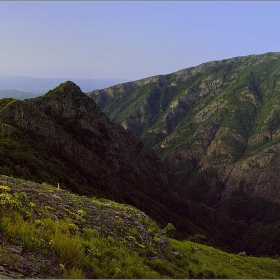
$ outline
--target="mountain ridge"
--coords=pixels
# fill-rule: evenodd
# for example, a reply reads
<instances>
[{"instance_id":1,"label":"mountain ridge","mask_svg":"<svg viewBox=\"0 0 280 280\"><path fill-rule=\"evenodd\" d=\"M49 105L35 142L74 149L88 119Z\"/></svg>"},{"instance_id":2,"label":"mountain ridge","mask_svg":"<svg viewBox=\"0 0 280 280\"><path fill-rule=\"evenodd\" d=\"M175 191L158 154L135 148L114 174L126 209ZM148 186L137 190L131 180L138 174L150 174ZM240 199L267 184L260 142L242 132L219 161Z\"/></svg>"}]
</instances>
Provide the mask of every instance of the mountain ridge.
<instances>
[{"instance_id":1,"label":"mountain ridge","mask_svg":"<svg viewBox=\"0 0 280 280\"><path fill-rule=\"evenodd\" d=\"M259 201L260 207L268 202L274 205L279 205L280 186L277 177L279 166L279 115L280 53L268 53L261 55L254 55L231 58L226 60L207 62L195 67L186 68L170 74L161 76L155 76L132 83L126 83L101 90L96 90L89 94L113 120L142 139L146 145L155 149L164 161L169 170L169 183L173 185L173 189L182 195L214 207L220 211L233 217L248 220L250 211L257 211L253 205ZM243 197L242 205L243 213L236 208L227 206L234 203L234 198L240 199Z\"/></svg>"},{"instance_id":2,"label":"mountain ridge","mask_svg":"<svg viewBox=\"0 0 280 280\"><path fill-rule=\"evenodd\" d=\"M40 94L37 95L37 94L25 91L15 90L11 89L9 90L0 90L0 99L7 98L13 98L23 100L29 98L34 98Z\"/></svg>"},{"instance_id":3,"label":"mountain ridge","mask_svg":"<svg viewBox=\"0 0 280 280\"><path fill-rule=\"evenodd\" d=\"M70 82L66 82L59 87L48 93L45 96L34 99L23 101L14 100L8 107L3 110L2 117L11 125L19 129L29 130L41 136L47 144L59 149L67 150L71 152L71 157L74 157L74 160L80 163L85 170L89 165L92 169L93 162L86 162L78 161L81 153L84 160L87 158L86 154L91 153L91 157L94 157L102 166L102 161L98 160L98 149L104 149L99 151L99 158L101 153L106 154L106 145L102 146L102 143L95 142L95 155L88 149L93 147L92 143L87 145L87 141L95 141L94 139L90 139L93 134L107 142L108 146L113 145L116 150L119 148L113 142L122 137L122 133L129 135L120 127L113 124L85 94L81 92L78 86ZM114 139L108 133L106 129L107 125L118 129ZM139 145L139 153L143 148L143 154L145 149L135 137L131 135L130 141L134 142L136 146ZM78 151L70 147L75 147L77 139L83 138L83 146L78 146L80 147ZM78 125L84 132L81 138L76 130ZM117 158L115 160L115 171L119 173L118 169ZM150 156L156 158L155 154L151 151ZM161 172L156 172L159 177ZM86 136L87 132L92 135ZM63 138L58 136L63 134ZM122 142L118 144L122 147ZM153 167L149 166L150 170Z\"/></svg>"}]
</instances>

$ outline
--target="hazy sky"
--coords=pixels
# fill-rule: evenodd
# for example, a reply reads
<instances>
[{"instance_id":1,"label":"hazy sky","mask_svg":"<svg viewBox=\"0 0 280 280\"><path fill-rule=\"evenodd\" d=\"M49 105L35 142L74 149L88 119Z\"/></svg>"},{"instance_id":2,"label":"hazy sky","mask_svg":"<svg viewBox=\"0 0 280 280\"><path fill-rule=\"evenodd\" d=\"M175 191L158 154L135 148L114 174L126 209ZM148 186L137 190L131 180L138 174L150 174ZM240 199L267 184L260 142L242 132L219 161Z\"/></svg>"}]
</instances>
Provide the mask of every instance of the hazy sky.
<instances>
[{"instance_id":1,"label":"hazy sky","mask_svg":"<svg viewBox=\"0 0 280 280\"><path fill-rule=\"evenodd\" d=\"M134 80L160 74L167 74L185 68L198 65L204 62L246 55L280 51L280 38L279 34L280 20L280 2L258 1L238 1L234 2L226 1L153 1L45 1L18 1L0 1L0 75L17 75L52 78L57 77L82 78L121 78Z\"/></svg>"}]
</instances>

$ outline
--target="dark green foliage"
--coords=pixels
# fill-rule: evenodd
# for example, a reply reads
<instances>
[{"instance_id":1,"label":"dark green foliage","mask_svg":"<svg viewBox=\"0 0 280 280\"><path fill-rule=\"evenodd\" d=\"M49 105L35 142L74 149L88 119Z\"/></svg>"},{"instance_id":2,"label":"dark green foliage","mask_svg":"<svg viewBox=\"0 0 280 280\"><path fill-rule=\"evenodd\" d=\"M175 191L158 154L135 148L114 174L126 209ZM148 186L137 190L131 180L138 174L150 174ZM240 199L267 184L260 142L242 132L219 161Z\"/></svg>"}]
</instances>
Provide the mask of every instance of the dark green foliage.
<instances>
[{"instance_id":1,"label":"dark green foliage","mask_svg":"<svg viewBox=\"0 0 280 280\"><path fill-rule=\"evenodd\" d=\"M242 240L245 251L250 254L258 256L280 256L280 242L279 244L280 236L280 222L271 224L265 225L261 223L256 223L252 224Z\"/></svg>"},{"instance_id":2,"label":"dark green foliage","mask_svg":"<svg viewBox=\"0 0 280 280\"><path fill-rule=\"evenodd\" d=\"M0 100L0 109L1 109L16 99L10 98L4 98Z\"/></svg>"},{"instance_id":3,"label":"dark green foliage","mask_svg":"<svg viewBox=\"0 0 280 280\"><path fill-rule=\"evenodd\" d=\"M269 119L268 128L272 138L272 133L273 135L275 131L280 128L280 111L275 111L277 112L274 112L270 120Z\"/></svg>"},{"instance_id":4,"label":"dark green foliage","mask_svg":"<svg viewBox=\"0 0 280 280\"><path fill-rule=\"evenodd\" d=\"M172 238L173 237L175 236L176 230L176 229L172 223L168 223L166 227L164 228L164 232L165 231L167 236Z\"/></svg>"},{"instance_id":5,"label":"dark green foliage","mask_svg":"<svg viewBox=\"0 0 280 280\"><path fill-rule=\"evenodd\" d=\"M272 203L263 199L259 198L253 199L249 199L247 195L245 194L244 190L240 188L239 190L234 191L230 197L226 200L218 204L216 208L219 208L232 218L245 221L247 225L248 224L252 224L257 222L261 222L267 224L271 223L275 223L280 220L280 205L276 203Z\"/></svg>"},{"instance_id":6,"label":"dark green foliage","mask_svg":"<svg viewBox=\"0 0 280 280\"><path fill-rule=\"evenodd\" d=\"M11 134L8 140L2 133L0 140L0 174L18 177L42 183L45 182L56 185L60 182L61 186L64 188L70 188L75 189L79 192L83 193L83 191L80 187L79 181L82 182L84 181L71 166L67 166L63 158L57 158L56 156L57 152L53 149L45 146L41 143L31 138L27 135ZM85 187L84 193L86 193L86 185ZM72 176L68 177L70 173Z\"/></svg>"},{"instance_id":7,"label":"dark green foliage","mask_svg":"<svg viewBox=\"0 0 280 280\"><path fill-rule=\"evenodd\" d=\"M256 77L254 72L250 72L250 74L248 76L248 81L249 89L254 95L257 99L257 100L261 102L263 99L262 93L261 92L259 88L258 81L259 83L259 77Z\"/></svg>"}]
</instances>

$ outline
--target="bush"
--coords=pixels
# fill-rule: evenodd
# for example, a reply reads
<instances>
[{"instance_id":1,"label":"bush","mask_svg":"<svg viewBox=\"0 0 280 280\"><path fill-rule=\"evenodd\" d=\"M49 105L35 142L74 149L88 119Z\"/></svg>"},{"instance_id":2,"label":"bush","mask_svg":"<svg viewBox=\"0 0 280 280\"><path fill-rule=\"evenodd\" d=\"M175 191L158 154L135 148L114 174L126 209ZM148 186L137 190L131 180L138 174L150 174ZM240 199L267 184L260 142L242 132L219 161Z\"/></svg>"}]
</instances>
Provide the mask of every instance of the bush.
<instances>
[{"instance_id":1,"label":"bush","mask_svg":"<svg viewBox=\"0 0 280 280\"><path fill-rule=\"evenodd\" d=\"M168 223L166 227L164 228L164 232L165 231L167 236L171 238L175 236L176 232L176 228L175 227L172 223Z\"/></svg>"}]
</instances>

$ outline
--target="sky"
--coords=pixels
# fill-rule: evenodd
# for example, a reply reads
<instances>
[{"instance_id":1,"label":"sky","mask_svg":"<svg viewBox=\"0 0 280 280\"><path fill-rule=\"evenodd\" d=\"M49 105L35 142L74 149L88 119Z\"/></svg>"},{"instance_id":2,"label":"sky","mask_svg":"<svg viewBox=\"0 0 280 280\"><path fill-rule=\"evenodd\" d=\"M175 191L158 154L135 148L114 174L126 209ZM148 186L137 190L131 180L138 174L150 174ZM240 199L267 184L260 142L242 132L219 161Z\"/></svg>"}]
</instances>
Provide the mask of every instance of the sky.
<instances>
[{"instance_id":1,"label":"sky","mask_svg":"<svg viewBox=\"0 0 280 280\"><path fill-rule=\"evenodd\" d=\"M274 1L138 1L0 1L0 75L15 75L45 78L66 78L122 79L135 80L161 74L168 74L184 68L195 66L208 61L219 60L240 56L280 51L280 38L279 34L280 18L280 2Z\"/></svg>"}]
</instances>

